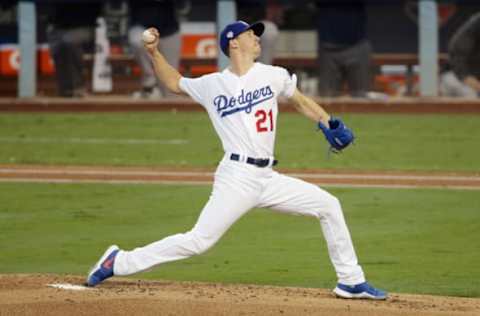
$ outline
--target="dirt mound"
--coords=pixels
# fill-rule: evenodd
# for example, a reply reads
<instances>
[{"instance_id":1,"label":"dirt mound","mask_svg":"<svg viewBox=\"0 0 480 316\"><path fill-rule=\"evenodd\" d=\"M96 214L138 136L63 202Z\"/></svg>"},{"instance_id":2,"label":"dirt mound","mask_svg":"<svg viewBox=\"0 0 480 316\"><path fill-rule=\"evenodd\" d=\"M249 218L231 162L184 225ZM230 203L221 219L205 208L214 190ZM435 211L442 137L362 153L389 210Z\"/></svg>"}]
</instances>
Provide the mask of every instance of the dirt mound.
<instances>
[{"instance_id":1,"label":"dirt mound","mask_svg":"<svg viewBox=\"0 0 480 316\"><path fill-rule=\"evenodd\" d=\"M230 285L207 283L161 281L138 281L127 279L115 278L95 288L81 288L81 290L70 290L51 287L47 284L63 284L82 285L85 277L75 276L45 275L0 275L0 315L157 315L339 315L480 315L480 299L398 294L392 294L387 301L346 300L335 298L330 290L321 289L244 285Z\"/></svg>"}]
</instances>

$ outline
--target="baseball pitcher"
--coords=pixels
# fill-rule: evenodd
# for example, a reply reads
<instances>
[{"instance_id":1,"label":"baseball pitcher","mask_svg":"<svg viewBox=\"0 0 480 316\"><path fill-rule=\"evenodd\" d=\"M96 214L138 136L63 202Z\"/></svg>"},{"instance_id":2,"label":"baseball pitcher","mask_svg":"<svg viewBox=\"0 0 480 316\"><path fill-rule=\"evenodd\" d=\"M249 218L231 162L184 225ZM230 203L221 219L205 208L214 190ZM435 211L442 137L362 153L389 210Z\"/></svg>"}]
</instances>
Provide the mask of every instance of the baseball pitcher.
<instances>
[{"instance_id":1,"label":"baseball pitcher","mask_svg":"<svg viewBox=\"0 0 480 316\"><path fill-rule=\"evenodd\" d=\"M254 207L265 207L277 212L315 217L319 222L328 247L329 255L339 280L333 291L337 296L345 298L364 298L382 300L387 298L387 293L368 284L358 261L338 199L319 187L298 179L278 173L272 168L278 163L273 154L277 126L278 106L277 99L281 96L289 98L298 111L314 121L322 131L334 151L341 151L351 143L354 137L352 132L341 120L333 118L320 106L297 89L295 75L291 76L286 69L255 62L261 51L259 39L265 29L262 23L248 24L242 21L236 21L226 26L220 35L220 49L230 60L230 66L222 71L192 79L184 77L174 68L168 64L157 48L159 37L158 31L153 28L146 30L155 36L152 40L144 40L144 44L151 57L156 75L172 92L189 96L205 108L222 143L225 153L216 170L212 192L195 225L190 231L170 236L142 247L127 251L114 246L109 247L89 273L86 284L93 287L113 275L124 276L147 270L158 265L200 254L211 248L236 221Z\"/></svg>"}]
</instances>

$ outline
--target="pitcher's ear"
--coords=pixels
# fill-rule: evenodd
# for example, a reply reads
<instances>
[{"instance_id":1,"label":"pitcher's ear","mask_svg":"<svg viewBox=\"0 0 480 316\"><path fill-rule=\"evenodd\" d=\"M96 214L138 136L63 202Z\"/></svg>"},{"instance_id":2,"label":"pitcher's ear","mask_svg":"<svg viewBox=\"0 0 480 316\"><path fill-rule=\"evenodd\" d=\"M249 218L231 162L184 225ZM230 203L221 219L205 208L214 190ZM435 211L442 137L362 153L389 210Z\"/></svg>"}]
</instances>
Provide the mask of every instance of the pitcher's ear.
<instances>
[{"instance_id":1,"label":"pitcher's ear","mask_svg":"<svg viewBox=\"0 0 480 316\"><path fill-rule=\"evenodd\" d=\"M233 47L235 49L238 48L239 44L237 39L236 38L229 41L229 50L230 52Z\"/></svg>"}]
</instances>

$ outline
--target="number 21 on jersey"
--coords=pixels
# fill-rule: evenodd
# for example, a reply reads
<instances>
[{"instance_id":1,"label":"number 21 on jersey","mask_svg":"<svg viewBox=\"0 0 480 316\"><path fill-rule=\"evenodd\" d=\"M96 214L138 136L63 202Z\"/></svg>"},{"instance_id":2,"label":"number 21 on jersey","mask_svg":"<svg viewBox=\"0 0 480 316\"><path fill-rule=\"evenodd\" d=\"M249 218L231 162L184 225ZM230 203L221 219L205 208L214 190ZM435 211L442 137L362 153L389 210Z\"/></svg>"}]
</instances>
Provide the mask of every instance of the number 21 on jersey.
<instances>
[{"instance_id":1,"label":"number 21 on jersey","mask_svg":"<svg viewBox=\"0 0 480 316\"><path fill-rule=\"evenodd\" d=\"M274 126L273 113L271 108L268 112L268 114L265 110L261 109L255 112L255 117L257 118L256 125L257 131L258 133L263 132L272 131L274 130Z\"/></svg>"}]
</instances>

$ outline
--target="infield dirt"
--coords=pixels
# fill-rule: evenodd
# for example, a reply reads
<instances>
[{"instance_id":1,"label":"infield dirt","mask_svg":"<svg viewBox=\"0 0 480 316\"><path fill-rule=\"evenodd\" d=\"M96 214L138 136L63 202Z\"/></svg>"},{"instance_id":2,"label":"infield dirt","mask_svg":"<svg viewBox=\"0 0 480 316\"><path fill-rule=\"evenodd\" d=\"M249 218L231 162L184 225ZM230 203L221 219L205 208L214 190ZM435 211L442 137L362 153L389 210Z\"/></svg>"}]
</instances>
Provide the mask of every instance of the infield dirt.
<instances>
[{"instance_id":1,"label":"infield dirt","mask_svg":"<svg viewBox=\"0 0 480 316\"><path fill-rule=\"evenodd\" d=\"M146 167L83 166L26 165L0 164L0 182L88 182L125 183L172 183L195 184L209 184L213 182L213 169L198 168ZM424 187L435 188L470 189L478 190L480 186L480 173L415 172L383 171L348 171L312 169L308 170L281 169L280 172L299 178L318 185L325 185L359 187L363 187L418 188Z\"/></svg>"},{"instance_id":2,"label":"infield dirt","mask_svg":"<svg viewBox=\"0 0 480 316\"><path fill-rule=\"evenodd\" d=\"M480 299L400 294L391 294L387 301L347 300L336 298L330 290L322 289L244 285L234 285L210 283L155 281L144 281L114 278L95 288L90 288L82 291L66 290L50 287L46 284L66 283L80 285L84 282L84 277L78 276L46 275L15 275L0 275L0 315L176 315L361 315L475 315L480 315Z\"/></svg>"}]
</instances>

